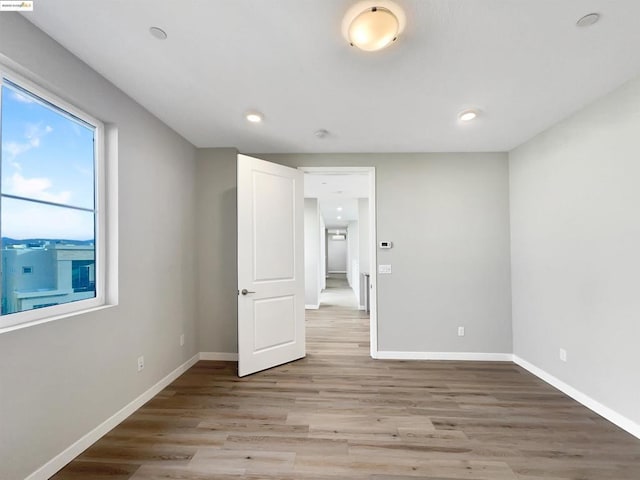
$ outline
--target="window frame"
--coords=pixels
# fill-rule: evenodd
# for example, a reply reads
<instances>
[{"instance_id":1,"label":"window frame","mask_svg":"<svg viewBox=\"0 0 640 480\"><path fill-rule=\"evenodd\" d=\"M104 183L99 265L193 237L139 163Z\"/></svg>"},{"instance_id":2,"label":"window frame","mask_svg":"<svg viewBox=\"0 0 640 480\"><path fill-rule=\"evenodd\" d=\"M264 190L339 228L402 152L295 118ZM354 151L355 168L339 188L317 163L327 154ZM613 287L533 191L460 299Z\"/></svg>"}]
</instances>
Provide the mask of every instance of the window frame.
<instances>
[{"instance_id":1,"label":"window frame","mask_svg":"<svg viewBox=\"0 0 640 480\"><path fill-rule=\"evenodd\" d=\"M4 315L0 315L0 334L20 328L56 320L98 309L106 306L107 272L107 236L106 227L107 223L106 170L105 127L103 122L82 110L71 103L4 65L0 62L0 89L5 83L5 79L44 101L74 117L94 127L94 211L96 282L95 297L46 307L22 311ZM0 264L0 286L2 281L2 268ZM2 106L2 98L0 94L0 113ZM2 180L0 162L0 182ZM2 198L0 196L0 210Z\"/></svg>"}]
</instances>

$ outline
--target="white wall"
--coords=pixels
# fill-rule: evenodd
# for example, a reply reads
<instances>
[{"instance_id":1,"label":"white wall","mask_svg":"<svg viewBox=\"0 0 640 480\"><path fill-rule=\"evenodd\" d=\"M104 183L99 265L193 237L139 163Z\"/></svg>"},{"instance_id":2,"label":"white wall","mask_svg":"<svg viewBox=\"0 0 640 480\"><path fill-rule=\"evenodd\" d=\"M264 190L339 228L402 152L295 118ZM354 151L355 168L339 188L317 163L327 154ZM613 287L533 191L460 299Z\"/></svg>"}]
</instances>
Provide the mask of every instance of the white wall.
<instances>
[{"instance_id":1,"label":"white wall","mask_svg":"<svg viewBox=\"0 0 640 480\"><path fill-rule=\"evenodd\" d=\"M368 198L360 198L358 201L358 226L359 236L358 240L359 244L359 257L360 273L370 273L369 265L370 261L370 235L369 202ZM363 308L365 307L366 297L365 287L363 283L358 290L357 295L359 299L359 306Z\"/></svg>"},{"instance_id":2,"label":"white wall","mask_svg":"<svg viewBox=\"0 0 640 480\"><path fill-rule=\"evenodd\" d=\"M326 287L327 263L327 248L326 225L321 212L320 215L320 229L319 233L320 251L320 261L319 280L320 290L324 290Z\"/></svg>"},{"instance_id":3,"label":"white wall","mask_svg":"<svg viewBox=\"0 0 640 480\"><path fill-rule=\"evenodd\" d=\"M0 479L23 479L133 400L197 353L195 315L196 294L195 275L195 148L17 13L3 12L0 16L0 54L25 68L25 74L44 87L95 117L117 128L117 161L108 165L111 170L117 169L118 185L111 185L119 204L119 226L108 232L116 235L119 252L119 304L113 307L19 330L0 334ZM145 358L145 369L138 374L136 360L142 354ZM185 333L186 344L180 348L178 337Z\"/></svg>"},{"instance_id":4,"label":"white wall","mask_svg":"<svg viewBox=\"0 0 640 480\"><path fill-rule=\"evenodd\" d=\"M340 272L347 273L347 240L332 240L332 234L327 234L328 242L327 246L328 270L329 273Z\"/></svg>"},{"instance_id":5,"label":"white wall","mask_svg":"<svg viewBox=\"0 0 640 480\"><path fill-rule=\"evenodd\" d=\"M358 221L349 221L347 229L347 256L348 278L348 282L357 298L359 297L360 283L360 268L359 239L359 230Z\"/></svg>"},{"instance_id":6,"label":"white wall","mask_svg":"<svg viewBox=\"0 0 640 480\"><path fill-rule=\"evenodd\" d=\"M638 352L640 333L640 297L638 285L640 266L640 79L636 79L516 149L510 153L514 342L515 354L636 423L636 432L640 432L640 382ZM566 363L559 361L559 348L565 348L569 356Z\"/></svg>"},{"instance_id":7,"label":"white wall","mask_svg":"<svg viewBox=\"0 0 640 480\"><path fill-rule=\"evenodd\" d=\"M237 217L237 150L230 148L225 149L199 149L197 153L197 164L195 190L196 198L197 277L197 315L198 349L202 352L237 352Z\"/></svg>"},{"instance_id":8,"label":"white wall","mask_svg":"<svg viewBox=\"0 0 640 480\"><path fill-rule=\"evenodd\" d=\"M291 166L323 167L376 166L377 206L377 238L395 242L393 250L377 251L378 263L392 264L392 275L375 275L376 266L371 266L378 289L378 346L381 351L512 353L510 275L508 157L506 153L418 154L397 154L285 154L257 155L262 158ZM466 325L466 337L457 337L457 325Z\"/></svg>"},{"instance_id":9,"label":"white wall","mask_svg":"<svg viewBox=\"0 0 640 480\"><path fill-rule=\"evenodd\" d=\"M314 198L304 198L304 205L305 209L304 216L304 245L305 267L305 304L310 307L319 307L320 285L319 283L320 277L320 213L318 199Z\"/></svg>"}]
</instances>

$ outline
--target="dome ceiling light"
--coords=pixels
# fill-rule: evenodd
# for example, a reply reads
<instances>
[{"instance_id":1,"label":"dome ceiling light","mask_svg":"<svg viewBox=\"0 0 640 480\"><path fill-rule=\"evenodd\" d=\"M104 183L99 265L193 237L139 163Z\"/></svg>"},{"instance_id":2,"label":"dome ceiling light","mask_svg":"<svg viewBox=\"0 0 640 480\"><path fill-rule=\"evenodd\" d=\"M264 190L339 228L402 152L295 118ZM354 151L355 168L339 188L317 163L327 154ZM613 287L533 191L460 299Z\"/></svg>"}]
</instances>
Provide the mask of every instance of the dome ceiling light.
<instances>
[{"instance_id":1,"label":"dome ceiling light","mask_svg":"<svg viewBox=\"0 0 640 480\"><path fill-rule=\"evenodd\" d=\"M344 36L351 45L365 51L375 51L383 49L395 41L400 33L404 30L406 19L403 10L394 2L387 0L364 0L353 5L346 13L342 25L342 31Z\"/></svg>"}]
</instances>

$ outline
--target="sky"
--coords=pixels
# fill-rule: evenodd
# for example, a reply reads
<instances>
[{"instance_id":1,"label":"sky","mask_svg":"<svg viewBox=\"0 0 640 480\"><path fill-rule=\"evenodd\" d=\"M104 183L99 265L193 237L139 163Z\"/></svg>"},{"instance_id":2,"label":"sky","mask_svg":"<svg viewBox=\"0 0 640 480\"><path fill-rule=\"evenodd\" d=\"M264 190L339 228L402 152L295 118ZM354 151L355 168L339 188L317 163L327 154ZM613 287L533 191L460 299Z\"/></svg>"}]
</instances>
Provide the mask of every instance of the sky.
<instances>
[{"instance_id":1,"label":"sky","mask_svg":"<svg viewBox=\"0 0 640 480\"><path fill-rule=\"evenodd\" d=\"M2 85L1 134L2 141L1 158L1 179L0 186L2 193L17 196L90 209L94 209L94 129L67 116L6 83ZM89 212L2 197L1 201L0 236L18 239L35 238L86 240L94 239L94 214Z\"/></svg>"}]
</instances>

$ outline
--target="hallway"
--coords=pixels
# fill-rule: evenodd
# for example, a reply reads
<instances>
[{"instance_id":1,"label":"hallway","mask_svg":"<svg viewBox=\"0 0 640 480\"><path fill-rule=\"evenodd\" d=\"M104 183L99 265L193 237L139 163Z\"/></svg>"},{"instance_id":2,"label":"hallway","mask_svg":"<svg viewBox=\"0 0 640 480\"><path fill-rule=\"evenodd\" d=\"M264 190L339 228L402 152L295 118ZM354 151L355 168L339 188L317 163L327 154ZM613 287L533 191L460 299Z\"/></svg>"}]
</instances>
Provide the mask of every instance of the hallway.
<instances>
[{"instance_id":1,"label":"hallway","mask_svg":"<svg viewBox=\"0 0 640 480\"><path fill-rule=\"evenodd\" d=\"M320 298L320 308L316 310L306 310L307 346L307 355L342 355L369 358L370 345L369 340L369 317L366 312L358 310L357 302L354 292L349 286L345 274L330 274L327 278L326 289L322 291Z\"/></svg>"}]
</instances>

